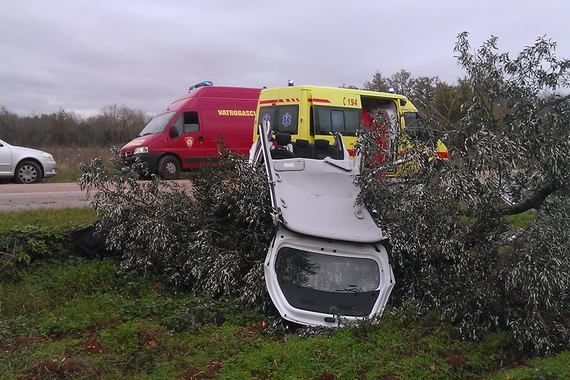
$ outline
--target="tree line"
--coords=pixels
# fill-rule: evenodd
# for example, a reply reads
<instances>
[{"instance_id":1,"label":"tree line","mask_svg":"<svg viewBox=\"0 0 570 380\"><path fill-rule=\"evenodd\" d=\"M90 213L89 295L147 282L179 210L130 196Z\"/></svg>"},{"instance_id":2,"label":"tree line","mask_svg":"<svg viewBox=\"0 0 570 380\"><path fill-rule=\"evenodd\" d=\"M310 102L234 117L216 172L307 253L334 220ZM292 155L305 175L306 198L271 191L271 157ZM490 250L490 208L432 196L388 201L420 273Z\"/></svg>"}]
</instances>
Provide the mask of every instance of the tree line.
<instances>
[{"instance_id":1,"label":"tree line","mask_svg":"<svg viewBox=\"0 0 570 380\"><path fill-rule=\"evenodd\" d=\"M150 117L142 111L133 109L126 106L110 105L104 107L99 114L89 117L82 117L74 113L61 109L57 112L22 116L10 111L5 107L0 107L0 137L12 145L21 145L33 147L54 146L106 147L123 145L137 135L148 121Z\"/></svg>"}]
</instances>

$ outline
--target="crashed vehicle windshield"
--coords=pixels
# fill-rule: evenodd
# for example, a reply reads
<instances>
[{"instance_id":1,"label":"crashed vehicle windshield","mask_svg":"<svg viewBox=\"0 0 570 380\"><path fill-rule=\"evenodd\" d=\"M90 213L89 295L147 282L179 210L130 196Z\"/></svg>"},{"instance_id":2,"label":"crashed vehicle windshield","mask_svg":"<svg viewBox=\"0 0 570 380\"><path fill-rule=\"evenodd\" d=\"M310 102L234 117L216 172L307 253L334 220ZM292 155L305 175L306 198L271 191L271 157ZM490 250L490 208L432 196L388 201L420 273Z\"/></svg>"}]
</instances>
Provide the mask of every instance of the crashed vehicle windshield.
<instances>
[{"instance_id":1,"label":"crashed vehicle windshield","mask_svg":"<svg viewBox=\"0 0 570 380\"><path fill-rule=\"evenodd\" d=\"M329 313L337 309L338 314L350 316L367 316L371 313L380 283L379 268L377 263L370 258L351 257L318 253L289 247L282 247L277 254L275 269L279 285L288 303L297 308L323 313Z\"/></svg>"}]
</instances>

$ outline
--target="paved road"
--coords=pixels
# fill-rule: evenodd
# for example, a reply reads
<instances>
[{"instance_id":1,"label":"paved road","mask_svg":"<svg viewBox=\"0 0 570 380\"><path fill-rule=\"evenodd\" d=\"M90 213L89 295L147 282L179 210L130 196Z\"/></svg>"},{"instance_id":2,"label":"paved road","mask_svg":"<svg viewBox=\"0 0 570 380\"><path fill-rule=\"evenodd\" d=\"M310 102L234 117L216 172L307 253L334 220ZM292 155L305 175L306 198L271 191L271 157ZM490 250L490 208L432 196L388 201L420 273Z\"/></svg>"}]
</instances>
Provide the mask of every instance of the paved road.
<instances>
[{"instance_id":1,"label":"paved road","mask_svg":"<svg viewBox=\"0 0 570 380\"><path fill-rule=\"evenodd\" d=\"M15 211L31 209L50 209L59 208L86 207L90 207L90 199L87 198L86 192L80 190L80 186L75 183L41 183L37 184L28 184L24 185L18 184L0 184L0 212ZM187 180L179 180L178 183L188 189L191 189L191 182Z\"/></svg>"},{"instance_id":2,"label":"paved road","mask_svg":"<svg viewBox=\"0 0 570 380\"><path fill-rule=\"evenodd\" d=\"M89 207L89 201L85 193L81 191L79 185L72 183L41 183L37 184L0 184L0 212L11 211L16 211L30 209L46 209L76 207Z\"/></svg>"}]
</instances>

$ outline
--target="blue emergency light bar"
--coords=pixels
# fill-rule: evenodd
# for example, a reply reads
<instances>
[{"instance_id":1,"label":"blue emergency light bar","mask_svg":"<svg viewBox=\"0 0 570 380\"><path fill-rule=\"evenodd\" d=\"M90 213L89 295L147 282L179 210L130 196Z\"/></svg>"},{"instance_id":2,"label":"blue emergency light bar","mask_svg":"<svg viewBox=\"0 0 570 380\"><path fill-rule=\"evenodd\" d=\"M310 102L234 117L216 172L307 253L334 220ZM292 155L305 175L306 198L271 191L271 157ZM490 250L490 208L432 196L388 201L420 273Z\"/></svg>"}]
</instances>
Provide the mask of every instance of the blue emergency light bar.
<instances>
[{"instance_id":1,"label":"blue emergency light bar","mask_svg":"<svg viewBox=\"0 0 570 380\"><path fill-rule=\"evenodd\" d=\"M199 83L198 83L192 86L190 86L188 90L189 92L195 89L200 87L213 86L213 82L211 81L204 81Z\"/></svg>"}]
</instances>

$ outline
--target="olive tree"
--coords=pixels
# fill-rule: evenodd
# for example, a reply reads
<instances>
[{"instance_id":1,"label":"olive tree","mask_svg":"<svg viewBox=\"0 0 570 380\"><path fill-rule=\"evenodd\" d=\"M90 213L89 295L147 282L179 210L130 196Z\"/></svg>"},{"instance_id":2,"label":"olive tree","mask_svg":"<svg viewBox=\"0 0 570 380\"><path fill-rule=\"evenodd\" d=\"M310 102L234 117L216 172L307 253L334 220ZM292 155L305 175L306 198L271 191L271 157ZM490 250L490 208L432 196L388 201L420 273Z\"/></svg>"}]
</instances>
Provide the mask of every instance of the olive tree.
<instances>
[{"instance_id":1,"label":"olive tree","mask_svg":"<svg viewBox=\"0 0 570 380\"><path fill-rule=\"evenodd\" d=\"M252 168L246 159L224 152L218 164L194 173L191 188L154 177L151 181L138 181L138 172L143 169L137 165L126 166L116 158L109 167L99 158L84 166L80 182L83 188L94 191L92 204L99 214L97 228L108 250L119 257L121 270L126 274L142 276L153 275L174 286L200 292L215 297L232 297L246 304L264 307L269 304L263 279L263 261L274 231L270 213L269 196L265 174Z\"/></svg>"},{"instance_id":2,"label":"olive tree","mask_svg":"<svg viewBox=\"0 0 570 380\"><path fill-rule=\"evenodd\" d=\"M492 37L476 50L471 49L466 32L458 36L455 49L459 63L466 73L465 81L475 96L462 105L464 115L449 131L448 139L461 142L452 151L448 163L435 159L424 149L408 149L408 165L413 162L414 171L398 178L388 175L389 166L367 165L363 167L359 182L363 191L361 201L373 210L379 224L388 230L392 246L392 258L398 284L392 301L414 304L421 311L438 310L442 319L456 322L466 337L477 338L489 330L508 330L520 347L544 353L569 345L570 231L570 140L569 61L556 56L554 42L541 37L515 57L499 51L496 37ZM359 150L370 155L378 138L364 131ZM425 127L427 131L440 130L436 119L427 118Z\"/></svg>"}]
</instances>

